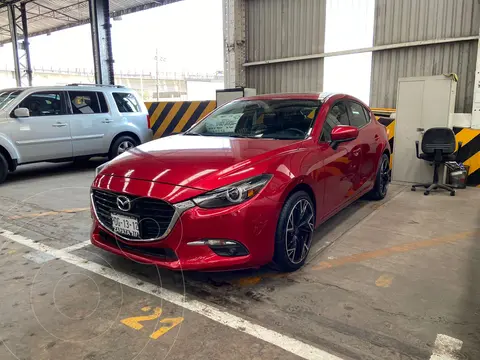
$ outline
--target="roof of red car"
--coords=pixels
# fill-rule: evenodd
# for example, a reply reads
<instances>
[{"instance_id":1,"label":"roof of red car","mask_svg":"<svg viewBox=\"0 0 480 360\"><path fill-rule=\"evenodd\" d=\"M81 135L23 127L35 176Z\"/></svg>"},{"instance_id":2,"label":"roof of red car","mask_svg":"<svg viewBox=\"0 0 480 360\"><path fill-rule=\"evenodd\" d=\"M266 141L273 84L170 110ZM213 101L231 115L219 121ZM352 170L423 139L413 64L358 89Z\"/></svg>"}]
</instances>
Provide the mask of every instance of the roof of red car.
<instances>
[{"instance_id":1,"label":"roof of red car","mask_svg":"<svg viewBox=\"0 0 480 360\"><path fill-rule=\"evenodd\" d=\"M318 93L290 93L270 94L260 95L249 97L243 99L256 100L266 100L279 99L277 100L286 99L291 99L314 100L320 100L322 101L329 97L333 95L337 95L338 94L327 92L322 92Z\"/></svg>"}]
</instances>

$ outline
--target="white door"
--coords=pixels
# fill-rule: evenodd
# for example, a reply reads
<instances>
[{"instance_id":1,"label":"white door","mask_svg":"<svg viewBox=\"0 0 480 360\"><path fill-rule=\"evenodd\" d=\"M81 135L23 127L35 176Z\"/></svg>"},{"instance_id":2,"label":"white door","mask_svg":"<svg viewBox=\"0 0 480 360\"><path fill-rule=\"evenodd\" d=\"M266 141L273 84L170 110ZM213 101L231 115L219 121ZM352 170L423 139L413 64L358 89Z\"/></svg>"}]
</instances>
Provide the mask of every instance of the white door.
<instances>
[{"instance_id":1,"label":"white door","mask_svg":"<svg viewBox=\"0 0 480 360\"><path fill-rule=\"evenodd\" d=\"M19 107L29 108L30 112L30 117L13 119L12 125L12 137L19 150L22 163L33 162L56 159L69 158L72 156L72 145L69 120L66 114L64 99L64 93L60 91L41 91L29 95L21 101Z\"/></svg>"},{"instance_id":2,"label":"white door","mask_svg":"<svg viewBox=\"0 0 480 360\"><path fill-rule=\"evenodd\" d=\"M73 150L73 156L79 156L103 154L107 153L110 145L105 135L112 131L113 120L108 108L103 92L85 91L68 91L69 112L73 113L69 116L71 127Z\"/></svg>"},{"instance_id":3,"label":"white door","mask_svg":"<svg viewBox=\"0 0 480 360\"><path fill-rule=\"evenodd\" d=\"M451 127L450 114L454 112L454 107L456 91L456 83L446 76L433 76L431 77L407 78L399 79L397 97L397 110L396 114L392 177L393 181L410 182L431 182L433 178L433 167L425 161L417 159L415 151L415 140L420 142L419 149L421 153L421 143L423 132L432 127Z\"/></svg>"}]
</instances>

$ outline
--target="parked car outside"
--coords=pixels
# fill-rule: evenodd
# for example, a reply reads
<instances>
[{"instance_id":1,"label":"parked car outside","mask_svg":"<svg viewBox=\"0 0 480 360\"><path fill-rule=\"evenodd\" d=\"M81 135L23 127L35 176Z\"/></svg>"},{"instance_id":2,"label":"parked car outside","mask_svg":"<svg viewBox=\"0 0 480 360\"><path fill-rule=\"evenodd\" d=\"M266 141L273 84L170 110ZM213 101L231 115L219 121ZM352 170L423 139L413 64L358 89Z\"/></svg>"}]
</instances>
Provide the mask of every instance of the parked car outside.
<instances>
[{"instance_id":1,"label":"parked car outside","mask_svg":"<svg viewBox=\"0 0 480 360\"><path fill-rule=\"evenodd\" d=\"M87 159L95 155L114 157L140 144L152 139L147 109L137 94L132 90L119 86L78 85L44 87L16 88L0 90L0 184L6 179L8 172L14 171L18 165L46 161L68 161L74 159Z\"/></svg>"},{"instance_id":2,"label":"parked car outside","mask_svg":"<svg viewBox=\"0 0 480 360\"><path fill-rule=\"evenodd\" d=\"M389 158L391 154L385 127L378 123L368 107L358 99L346 94L316 94L266 95L240 99L227 104L208 115L185 133L156 140L125 153L99 168L91 189L92 216L94 220L91 236L93 244L108 251L142 262L176 270L201 270L214 271L258 267L271 262L282 271L295 271L304 264L311 248L314 230L326 220L363 195L376 199L385 198L390 180Z\"/></svg>"}]
</instances>

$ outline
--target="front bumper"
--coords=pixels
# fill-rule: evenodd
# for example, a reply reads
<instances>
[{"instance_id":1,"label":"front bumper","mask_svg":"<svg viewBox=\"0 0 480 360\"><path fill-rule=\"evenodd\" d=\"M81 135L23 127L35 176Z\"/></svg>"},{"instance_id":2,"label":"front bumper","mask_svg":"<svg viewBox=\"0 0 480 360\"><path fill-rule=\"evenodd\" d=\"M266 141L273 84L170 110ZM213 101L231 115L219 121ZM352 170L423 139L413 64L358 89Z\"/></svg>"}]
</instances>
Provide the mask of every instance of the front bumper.
<instances>
[{"instance_id":1,"label":"front bumper","mask_svg":"<svg viewBox=\"0 0 480 360\"><path fill-rule=\"evenodd\" d=\"M184 212L175 223L168 235L161 240L148 242L127 241L116 236L100 223L92 211L94 221L91 233L91 240L94 245L103 249L141 263L152 264L174 270L197 270L216 271L256 267L266 264L272 260L274 248L274 240L277 222L281 208L281 204L269 198L265 197L261 193L254 198L240 205L218 209L204 209L197 207L192 208ZM101 182L94 183L98 189L137 196L148 196L156 193L155 198L164 199L179 190L178 186L129 179L126 186L124 178L111 177L108 181L108 189L102 186ZM227 257L218 255L206 245L198 245L199 241L210 239L233 240L239 242L247 249L249 255ZM183 201L192 196L196 196L198 191L190 189L184 190L177 202ZM195 245L188 245L195 242Z\"/></svg>"}]
</instances>

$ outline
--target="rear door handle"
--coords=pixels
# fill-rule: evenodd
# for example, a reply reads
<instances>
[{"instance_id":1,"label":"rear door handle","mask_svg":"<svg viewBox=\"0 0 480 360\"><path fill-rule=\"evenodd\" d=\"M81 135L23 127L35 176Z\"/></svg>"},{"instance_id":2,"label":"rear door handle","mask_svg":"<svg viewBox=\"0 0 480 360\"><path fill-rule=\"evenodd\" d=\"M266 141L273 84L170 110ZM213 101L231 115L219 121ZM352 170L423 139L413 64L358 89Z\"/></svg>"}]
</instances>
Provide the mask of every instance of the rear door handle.
<instances>
[{"instance_id":1,"label":"rear door handle","mask_svg":"<svg viewBox=\"0 0 480 360\"><path fill-rule=\"evenodd\" d=\"M110 119L106 119L101 122L103 123L110 123L114 121L115 120Z\"/></svg>"},{"instance_id":2,"label":"rear door handle","mask_svg":"<svg viewBox=\"0 0 480 360\"><path fill-rule=\"evenodd\" d=\"M65 123L56 123L51 125L54 127L64 127L68 125Z\"/></svg>"}]
</instances>

